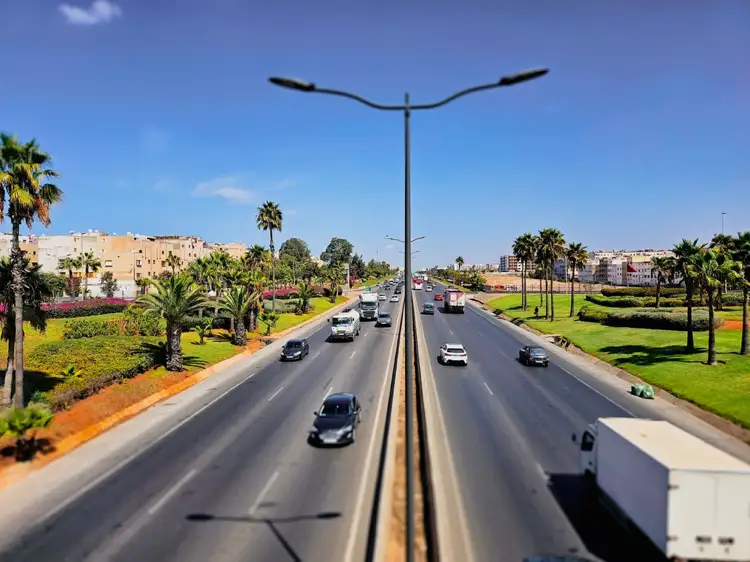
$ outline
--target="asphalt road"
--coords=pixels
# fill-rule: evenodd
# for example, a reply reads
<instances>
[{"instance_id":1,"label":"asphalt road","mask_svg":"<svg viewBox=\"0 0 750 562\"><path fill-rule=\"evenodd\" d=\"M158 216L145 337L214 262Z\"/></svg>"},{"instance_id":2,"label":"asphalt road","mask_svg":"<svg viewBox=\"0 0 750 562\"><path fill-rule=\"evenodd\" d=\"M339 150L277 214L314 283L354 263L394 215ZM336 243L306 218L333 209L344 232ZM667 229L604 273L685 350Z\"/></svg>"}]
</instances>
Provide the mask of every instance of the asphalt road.
<instances>
[{"instance_id":1,"label":"asphalt road","mask_svg":"<svg viewBox=\"0 0 750 562\"><path fill-rule=\"evenodd\" d=\"M358 561L364 558L390 380L393 365L387 360L395 345L397 328L377 328L368 321L354 342L327 343L327 324L309 338L311 353L303 361L294 363L271 362L250 379L49 519L30 530L21 543L0 554L0 559L16 562L125 561L191 562L222 561ZM363 420L354 445L336 449L315 449L305 440L315 412L326 395L336 391L354 392L363 404ZM385 305L396 318L402 302Z\"/></svg>"},{"instance_id":2,"label":"asphalt road","mask_svg":"<svg viewBox=\"0 0 750 562\"><path fill-rule=\"evenodd\" d=\"M576 447L570 437L601 416L631 416L634 407L617 405L624 397L607 395L578 380L573 365L557 366L553 357L548 369L524 367L515 360L522 344L514 333L469 306L463 314L444 314L441 303L437 302L435 316L421 315L435 380L448 434L447 439L455 463L470 539L477 562L520 562L525 557L535 555L593 554L608 562L647 562L664 560L652 548L637 537L629 536L619 524L596 503L586 503ZM469 367L439 365L437 361L440 346L445 343L461 343L468 350ZM434 292L415 291L416 303L433 302Z\"/></svg>"}]
</instances>

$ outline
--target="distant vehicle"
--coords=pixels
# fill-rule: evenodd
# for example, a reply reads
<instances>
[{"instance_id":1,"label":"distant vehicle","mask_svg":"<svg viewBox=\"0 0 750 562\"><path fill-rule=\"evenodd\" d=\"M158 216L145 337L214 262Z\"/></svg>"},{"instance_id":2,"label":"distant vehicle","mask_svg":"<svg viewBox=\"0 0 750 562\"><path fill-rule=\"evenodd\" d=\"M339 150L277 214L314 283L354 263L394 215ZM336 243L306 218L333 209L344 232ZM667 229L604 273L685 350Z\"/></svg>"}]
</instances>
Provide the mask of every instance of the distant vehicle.
<instances>
[{"instance_id":1,"label":"distant vehicle","mask_svg":"<svg viewBox=\"0 0 750 562\"><path fill-rule=\"evenodd\" d=\"M387 301L387 295L383 293L382 293L378 295L378 300L381 301Z\"/></svg>"},{"instance_id":2,"label":"distant vehicle","mask_svg":"<svg viewBox=\"0 0 750 562\"><path fill-rule=\"evenodd\" d=\"M440 363L447 365L453 363L458 363L468 366L468 355L462 344L448 344L444 344L440 349Z\"/></svg>"},{"instance_id":3,"label":"distant vehicle","mask_svg":"<svg viewBox=\"0 0 750 562\"><path fill-rule=\"evenodd\" d=\"M426 285L424 290L427 292L431 292L433 291L433 287L430 285Z\"/></svg>"},{"instance_id":4,"label":"distant vehicle","mask_svg":"<svg viewBox=\"0 0 750 562\"><path fill-rule=\"evenodd\" d=\"M449 288L444 291L444 308L446 312L464 313L465 303L465 294L460 290L453 288Z\"/></svg>"},{"instance_id":5,"label":"distant vehicle","mask_svg":"<svg viewBox=\"0 0 750 562\"><path fill-rule=\"evenodd\" d=\"M434 315L435 311L434 305L431 303L426 303L423 305L422 312L423 314L427 314Z\"/></svg>"},{"instance_id":6,"label":"distant vehicle","mask_svg":"<svg viewBox=\"0 0 750 562\"><path fill-rule=\"evenodd\" d=\"M580 459L582 470L594 481L593 492L624 523L640 530L668 560L740 562L750 560L750 465L666 421L634 418L601 418L587 427L580 439ZM632 487L637 480L637 493Z\"/></svg>"},{"instance_id":7,"label":"distant vehicle","mask_svg":"<svg viewBox=\"0 0 750 562\"><path fill-rule=\"evenodd\" d=\"M397 286L394 292L396 294L401 294L402 291L400 286Z\"/></svg>"},{"instance_id":8,"label":"distant vehicle","mask_svg":"<svg viewBox=\"0 0 750 562\"><path fill-rule=\"evenodd\" d=\"M379 308L378 302L379 298L378 294L370 292L368 293L361 293L359 296L359 301L360 315L362 320L376 320L378 316Z\"/></svg>"},{"instance_id":9,"label":"distant vehicle","mask_svg":"<svg viewBox=\"0 0 750 562\"><path fill-rule=\"evenodd\" d=\"M391 316L389 312L380 312L378 318L376 322L376 326L385 326L390 327L392 324L392 320Z\"/></svg>"},{"instance_id":10,"label":"distant vehicle","mask_svg":"<svg viewBox=\"0 0 750 562\"><path fill-rule=\"evenodd\" d=\"M301 360L308 355L310 350L308 340L306 339L292 339L286 343L281 352L281 360L286 361Z\"/></svg>"},{"instance_id":11,"label":"distant vehicle","mask_svg":"<svg viewBox=\"0 0 750 562\"><path fill-rule=\"evenodd\" d=\"M399 302L399 298L398 294L391 295L390 302Z\"/></svg>"},{"instance_id":12,"label":"distant vehicle","mask_svg":"<svg viewBox=\"0 0 750 562\"><path fill-rule=\"evenodd\" d=\"M414 277L412 281L414 291L415 290L422 290L423 288L423 280L418 277Z\"/></svg>"},{"instance_id":13,"label":"distant vehicle","mask_svg":"<svg viewBox=\"0 0 750 562\"><path fill-rule=\"evenodd\" d=\"M350 310L343 313L338 314L329 319L328 322L331 323L331 329L330 338L333 340L344 340L353 341L355 336L358 336L360 332L360 314L355 310Z\"/></svg>"},{"instance_id":14,"label":"distant vehicle","mask_svg":"<svg viewBox=\"0 0 750 562\"><path fill-rule=\"evenodd\" d=\"M313 425L309 432L308 440L311 444L320 445L333 445L355 443L357 426L361 423L361 407L355 395L348 393L336 393L326 397L319 410L314 412L315 418Z\"/></svg>"},{"instance_id":15,"label":"distant vehicle","mask_svg":"<svg viewBox=\"0 0 750 562\"><path fill-rule=\"evenodd\" d=\"M434 296L434 300L437 301L441 301L443 300L443 296L439 293L435 293Z\"/></svg>"},{"instance_id":16,"label":"distant vehicle","mask_svg":"<svg viewBox=\"0 0 750 562\"><path fill-rule=\"evenodd\" d=\"M549 358L546 352L542 347L534 346L525 346L519 350L519 362L527 366L534 365L541 365L544 367L548 367L549 362Z\"/></svg>"}]
</instances>

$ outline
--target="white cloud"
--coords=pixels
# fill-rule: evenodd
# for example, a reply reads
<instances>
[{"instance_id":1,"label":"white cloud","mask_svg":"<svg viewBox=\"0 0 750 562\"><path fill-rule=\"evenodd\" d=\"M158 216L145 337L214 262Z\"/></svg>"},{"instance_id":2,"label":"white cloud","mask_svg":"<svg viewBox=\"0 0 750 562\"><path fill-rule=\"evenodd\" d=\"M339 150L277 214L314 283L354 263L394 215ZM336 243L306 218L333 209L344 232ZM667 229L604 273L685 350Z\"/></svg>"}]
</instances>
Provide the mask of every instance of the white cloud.
<instances>
[{"instance_id":1,"label":"white cloud","mask_svg":"<svg viewBox=\"0 0 750 562\"><path fill-rule=\"evenodd\" d=\"M140 143L142 150L150 154L159 154L164 152L169 148L170 137L168 133L154 128L150 128L141 132Z\"/></svg>"},{"instance_id":2,"label":"white cloud","mask_svg":"<svg viewBox=\"0 0 750 562\"><path fill-rule=\"evenodd\" d=\"M242 204L249 204L256 200L254 192L238 185L238 178L234 177L222 177L199 183L191 194L196 197L216 197L225 199L233 203Z\"/></svg>"},{"instance_id":3,"label":"white cloud","mask_svg":"<svg viewBox=\"0 0 750 562\"><path fill-rule=\"evenodd\" d=\"M122 16L122 10L120 6L108 0L95 0L88 9L68 4L61 4L58 8L69 24L90 26L109 23L115 19Z\"/></svg>"}]
</instances>

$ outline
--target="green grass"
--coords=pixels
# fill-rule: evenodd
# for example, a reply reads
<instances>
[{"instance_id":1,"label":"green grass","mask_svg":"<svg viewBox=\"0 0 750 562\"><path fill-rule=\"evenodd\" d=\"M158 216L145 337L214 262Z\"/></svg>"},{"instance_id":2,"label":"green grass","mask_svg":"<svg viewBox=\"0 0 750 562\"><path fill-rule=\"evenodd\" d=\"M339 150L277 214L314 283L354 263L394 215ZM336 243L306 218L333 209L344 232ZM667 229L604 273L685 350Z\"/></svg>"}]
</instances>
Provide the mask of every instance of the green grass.
<instances>
[{"instance_id":1,"label":"green grass","mask_svg":"<svg viewBox=\"0 0 750 562\"><path fill-rule=\"evenodd\" d=\"M374 279L370 279L364 282L361 282L354 285L353 289L365 288L366 287L371 287L386 280L391 278L391 276L384 276L386 277L381 277Z\"/></svg>"},{"instance_id":2,"label":"green grass","mask_svg":"<svg viewBox=\"0 0 750 562\"><path fill-rule=\"evenodd\" d=\"M346 297L340 295L335 303L331 303L329 298L325 297L317 297L310 300L313 310L305 314L299 315L292 313L282 313L275 327L271 329L271 334L280 332L298 325L313 317L329 311L334 307L346 301ZM259 320L257 332L262 334L266 334L267 324Z\"/></svg>"},{"instance_id":3,"label":"green grass","mask_svg":"<svg viewBox=\"0 0 750 562\"><path fill-rule=\"evenodd\" d=\"M220 331L214 330L214 336L204 338L204 345L200 345L197 333L193 332L184 332L181 338L185 363L185 370L191 372L200 370L229 358L242 351L244 348L232 345L228 335ZM155 378L169 373L163 365L150 371Z\"/></svg>"},{"instance_id":4,"label":"green grass","mask_svg":"<svg viewBox=\"0 0 750 562\"><path fill-rule=\"evenodd\" d=\"M717 330L716 336L719 365L706 366L708 332L695 332L696 353L685 354L686 333L672 331L611 327L569 318L570 295L555 295L556 321L534 319L534 307L539 304L538 294L529 293L528 298L528 311L521 311L521 295L506 295L487 302L489 308L501 310L509 317L520 319L531 327L547 333L562 335L585 352L633 374L643 380L750 429L750 356L738 356L741 334L739 330ZM583 304L596 307L585 300L583 295L575 295L576 313ZM736 314L732 308L721 314ZM544 306L540 306L540 315L544 314Z\"/></svg>"}]
</instances>

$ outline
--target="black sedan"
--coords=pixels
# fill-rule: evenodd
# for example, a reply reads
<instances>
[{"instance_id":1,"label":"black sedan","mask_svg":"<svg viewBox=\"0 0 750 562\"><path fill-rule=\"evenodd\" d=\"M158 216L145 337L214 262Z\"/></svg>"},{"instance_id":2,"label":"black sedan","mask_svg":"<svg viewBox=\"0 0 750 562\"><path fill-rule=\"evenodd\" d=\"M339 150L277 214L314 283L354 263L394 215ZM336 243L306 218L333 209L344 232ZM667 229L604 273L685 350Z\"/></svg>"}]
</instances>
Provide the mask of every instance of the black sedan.
<instances>
[{"instance_id":1,"label":"black sedan","mask_svg":"<svg viewBox=\"0 0 750 562\"><path fill-rule=\"evenodd\" d=\"M283 361L294 361L301 360L310 353L310 348L307 339L292 339L287 342L282 350L280 359Z\"/></svg>"},{"instance_id":2,"label":"black sedan","mask_svg":"<svg viewBox=\"0 0 750 562\"><path fill-rule=\"evenodd\" d=\"M315 445L336 445L354 443L356 436L356 429L361 421L361 407L355 395L348 393L337 393L327 396L319 411L313 413L316 417L308 437L308 442Z\"/></svg>"},{"instance_id":3,"label":"black sedan","mask_svg":"<svg viewBox=\"0 0 750 562\"><path fill-rule=\"evenodd\" d=\"M519 352L519 362L525 365L540 365L547 368L549 363L549 358L546 352L542 347L534 346L524 346Z\"/></svg>"}]
</instances>

